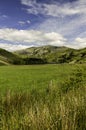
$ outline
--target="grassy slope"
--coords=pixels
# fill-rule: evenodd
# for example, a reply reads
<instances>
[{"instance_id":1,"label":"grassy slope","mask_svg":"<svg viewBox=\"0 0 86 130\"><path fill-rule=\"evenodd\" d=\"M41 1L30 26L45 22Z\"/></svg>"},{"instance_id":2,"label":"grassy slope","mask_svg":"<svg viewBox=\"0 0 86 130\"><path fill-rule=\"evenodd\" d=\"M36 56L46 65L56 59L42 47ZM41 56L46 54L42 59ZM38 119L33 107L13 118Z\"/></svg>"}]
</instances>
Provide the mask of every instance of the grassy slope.
<instances>
[{"instance_id":1,"label":"grassy slope","mask_svg":"<svg viewBox=\"0 0 86 130\"><path fill-rule=\"evenodd\" d=\"M0 94L4 94L0 100L0 112L2 119L1 117L0 125L2 130L55 130L85 130L86 128L86 122L85 124L86 116L86 66L84 65L71 65L66 64L62 65L52 65L30 66L10 66L0 67Z\"/></svg>"},{"instance_id":2,"label":"grassy slope","mask_svg":"<svg viewBox=\"0 0 86 130\"><path fill-rule=\"evenodd\" d=\"M75 50L70 48L64 47L47 46L42 46L44 47L34 47L23 50L22 50L15 52L17 54L25 58L26 57L34 57L46 59L48 62L49 63L65 63L63 62L72 63L78 63L76 62L81 63L86 63L86 48L79 50Z\"/></svg>"},{"instance_id":3,"label":"grassy slope","mask_svg":"<svg viewBox=\"0 0 86 130\"><path fill-rule=\"evenodd\" d=\"M20 61L20 58L12 53L0 48L0 65L4 65L15 64Z\"/></svg>"},{"instance_id":4,"label":"grassy slope","mask_svg":"<svg viewBox=\"0 0 86 130\"><path fill-rule=\"evenodd\" d=\"M28 56L31 57L29 56L34 57L34 56L37 57L43 57L53 53L54 52L58 52L56 51L61 52L62 52L68 49L69 48L64 47L60 47L50 46L44 46L40 47L34 47L28 48L24 50L16 51L15 53L20 55L24 57Z\"/></svg>"}]
</instances>

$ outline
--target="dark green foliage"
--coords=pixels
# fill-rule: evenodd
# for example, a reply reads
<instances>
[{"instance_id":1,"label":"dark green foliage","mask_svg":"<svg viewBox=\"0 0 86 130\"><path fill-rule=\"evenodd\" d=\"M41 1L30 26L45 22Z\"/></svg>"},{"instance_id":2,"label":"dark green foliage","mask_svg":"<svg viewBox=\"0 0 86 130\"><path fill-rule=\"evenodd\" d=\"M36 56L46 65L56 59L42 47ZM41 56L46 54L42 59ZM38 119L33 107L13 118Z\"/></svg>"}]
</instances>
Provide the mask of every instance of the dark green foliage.
<instances>
[{"instance_id":1,"label":"dark green foliage","mask_svg":"<svg viewBox=\"0 0 86 130\"><path fill-rule=\"evenodd\" d=\"M64 82L62 84L61 90L63 93L67 93L69 91L75 89L73 90L77 89L82 86L83 87L85 83L86 78L85 80L86 74L84 73L84 69L82 68L78 68L74 70L70 77L68 77L68 79Z\"/></svg>"},{"instance_id":2,"label":"dark green foliage","mask_svg":"<svg viewBox=\"0 0 86 130\"><path fill-rule=\"evenodd\" d=\"M23 59L25 64L27 65L32 64L43 64L47 63L45 59L37 58L25 58Z\"/></svg>"}]
</instances>

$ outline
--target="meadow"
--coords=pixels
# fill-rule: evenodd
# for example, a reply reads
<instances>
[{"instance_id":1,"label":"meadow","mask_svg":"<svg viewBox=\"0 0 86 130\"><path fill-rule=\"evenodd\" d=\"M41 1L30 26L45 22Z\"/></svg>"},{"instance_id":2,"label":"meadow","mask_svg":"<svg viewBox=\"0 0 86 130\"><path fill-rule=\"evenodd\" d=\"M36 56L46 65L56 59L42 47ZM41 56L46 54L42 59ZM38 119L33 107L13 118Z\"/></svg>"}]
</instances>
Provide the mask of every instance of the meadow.
<instances>
[{"instance_id":1,"label":"meadow","mask_svg":"<svg viewBox=\"0 0 86 130\"><path fill-rule=\"evenodd\" d=\"M18 66L1 66L0 69L0 118L1 116L0 123L0 129L3 130L86 130L86 77L86 68L85 64L61 64L59 65L53 64L49 65L40 65Z\"/></svg>"}]
</instances>

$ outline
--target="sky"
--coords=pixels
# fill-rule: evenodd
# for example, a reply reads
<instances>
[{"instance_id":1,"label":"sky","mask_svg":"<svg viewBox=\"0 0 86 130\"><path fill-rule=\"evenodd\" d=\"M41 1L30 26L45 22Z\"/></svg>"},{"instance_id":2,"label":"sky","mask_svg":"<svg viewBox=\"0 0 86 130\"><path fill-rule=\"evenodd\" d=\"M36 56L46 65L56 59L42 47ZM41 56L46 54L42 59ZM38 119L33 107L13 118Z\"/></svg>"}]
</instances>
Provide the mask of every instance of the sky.
<instances>
[{"instance_id":1,"label":"sky","mask_svg":"<svg viewBox=\"0 0 86 130\"><path fill-rule=\"evenodd\" d=\"M58 46L65 46L73 48L78 49L86 47L86 0L0 0L0 48L3 48L9 51L13 51L23 49L30 47L37 46L49 45Z\"/></svg>"}]
</instances>

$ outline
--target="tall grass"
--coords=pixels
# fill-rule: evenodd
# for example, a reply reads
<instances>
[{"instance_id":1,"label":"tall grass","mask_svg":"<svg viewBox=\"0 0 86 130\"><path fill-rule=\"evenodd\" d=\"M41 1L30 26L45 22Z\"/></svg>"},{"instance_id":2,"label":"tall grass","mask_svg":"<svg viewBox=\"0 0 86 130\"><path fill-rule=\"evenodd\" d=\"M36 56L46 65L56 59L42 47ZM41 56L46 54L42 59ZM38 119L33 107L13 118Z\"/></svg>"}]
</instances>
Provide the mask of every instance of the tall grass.
<instances>
[{"instance_id":1,"label":"tall grass","mask_svg":"<svg viewBox=\"0 0 86 130\"><path fill-rule=\"evenodd\" d=\"M17 92L12 94L11 90L8 90L2 98L1 98L0 102L1 104L0 108L1 120L0 119L1 130L86 130L86 90L85 77L84 70L81 68L79 68L73 72L71 76L69 76L68 80L65 81L60 84L62 85L58 85L52 80L51 80L47 87L43 90L38 90L35 88L34 88L28 92Z\"/></svg>"}]
</instances>

